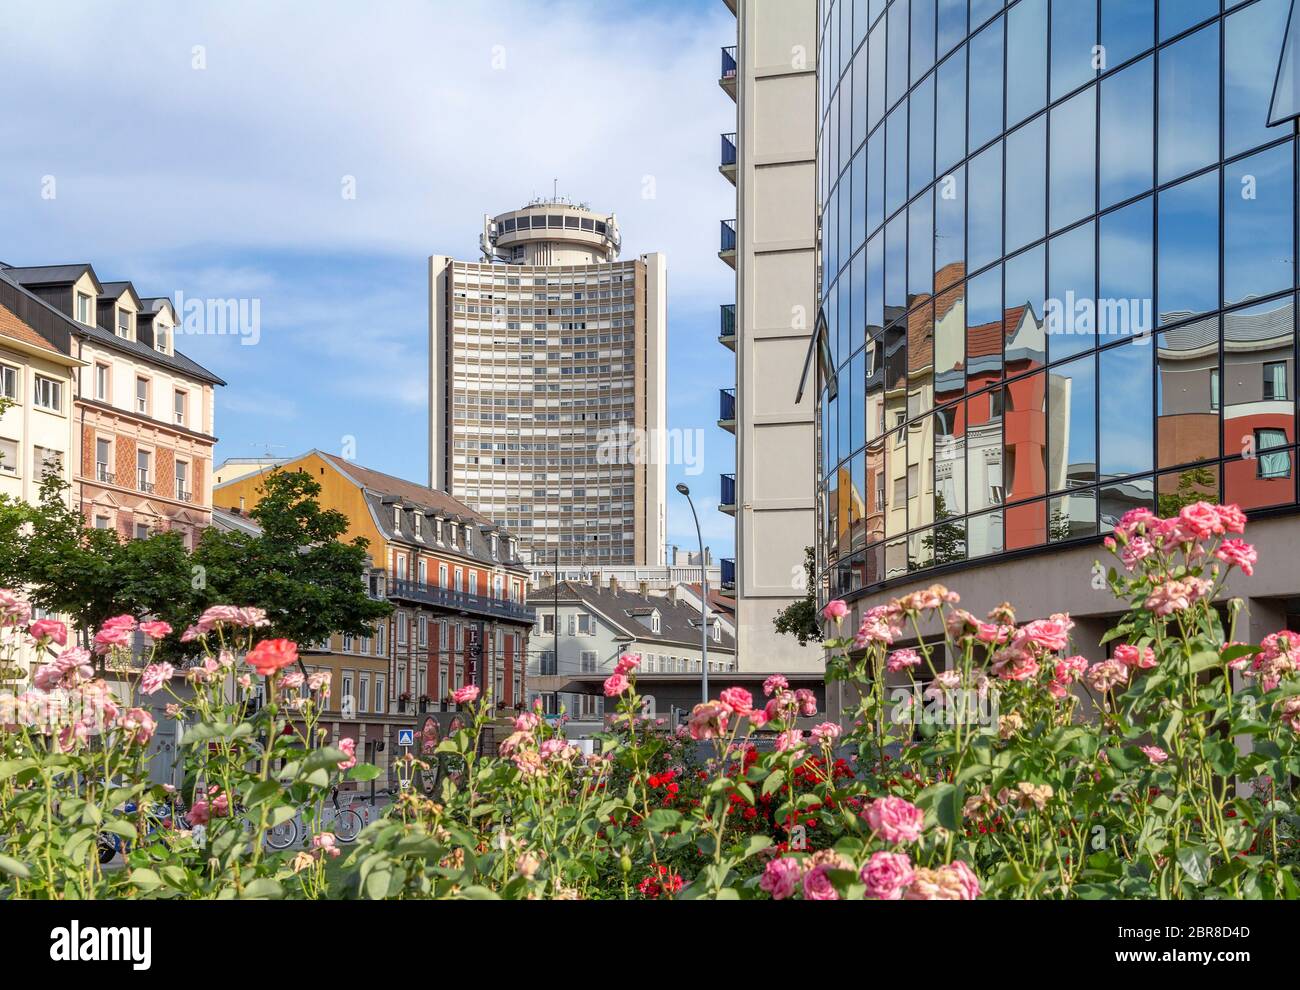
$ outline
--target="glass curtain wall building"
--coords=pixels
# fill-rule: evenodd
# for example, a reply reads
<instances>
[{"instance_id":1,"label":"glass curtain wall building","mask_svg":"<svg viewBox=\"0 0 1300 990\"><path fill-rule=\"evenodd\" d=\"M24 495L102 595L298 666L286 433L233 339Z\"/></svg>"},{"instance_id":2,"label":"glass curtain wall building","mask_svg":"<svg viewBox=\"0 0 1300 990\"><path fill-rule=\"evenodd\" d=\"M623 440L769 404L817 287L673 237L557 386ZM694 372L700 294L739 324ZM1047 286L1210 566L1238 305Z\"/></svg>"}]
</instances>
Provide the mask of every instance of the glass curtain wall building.
<instances>
[{"instance_id":1,"label":"glass curtain wall building","mask_svg":"<svg viewBox=\"0 0 1300 990\"><path fill-rule=\"evenodd\" d=\"M1290 0L821 0L819 44L821 271L818 347L819 563L822 597L850 596L933 570L1096 540L1132 507L1170 510L1195 499L1235 502L1252 511L1295 506L1296 141L1294 120L1270 123Z\"/></svg>"}]
</instances>

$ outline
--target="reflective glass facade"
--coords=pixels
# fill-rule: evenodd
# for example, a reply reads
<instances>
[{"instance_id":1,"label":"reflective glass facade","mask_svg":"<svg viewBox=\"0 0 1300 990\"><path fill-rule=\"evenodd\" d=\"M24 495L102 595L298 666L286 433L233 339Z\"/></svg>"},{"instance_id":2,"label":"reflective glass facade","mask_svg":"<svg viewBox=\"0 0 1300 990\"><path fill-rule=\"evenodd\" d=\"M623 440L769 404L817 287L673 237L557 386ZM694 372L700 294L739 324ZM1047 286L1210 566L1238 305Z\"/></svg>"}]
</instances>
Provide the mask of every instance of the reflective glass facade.
<instances>
[{"instance_id":1,"label":"reflective glass facade","mask_svg":"<svg viewBox=\"0 0 1300 990\"><path fill-rule=\"evenodd\" d=\"M823 596L844 596L936 567L1097 538L1134 506L1168 509L1200 497L1260 509L1295 505L1296 142L1294 122L1268 123L1291 0L822 0L820 50L821 309L818 388L819 558Z\"/></svg>"}]
</instances>

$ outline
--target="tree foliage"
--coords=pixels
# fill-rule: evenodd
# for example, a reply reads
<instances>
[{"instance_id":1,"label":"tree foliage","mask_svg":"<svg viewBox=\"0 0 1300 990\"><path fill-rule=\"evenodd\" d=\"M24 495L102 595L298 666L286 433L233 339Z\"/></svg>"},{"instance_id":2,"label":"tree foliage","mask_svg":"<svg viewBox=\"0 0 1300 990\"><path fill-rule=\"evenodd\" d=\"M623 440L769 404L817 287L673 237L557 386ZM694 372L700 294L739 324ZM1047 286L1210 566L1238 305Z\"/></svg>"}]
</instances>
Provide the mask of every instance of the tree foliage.
<instances>
[{"instance_id":1,"label":"tree foliage","mask_svg":"<svg viewBox=\"0 0 1300 990\"><path fill-rule=\"evenodd\" d=\"M814 548L808 547L805 551L805 560L804 564L806 595L785 608L774 618L773 623L778 633L796 636L801 646L806 646L810 642L819 643L822 637L822 633L818 619L815 590L816 584L816 562Z\"/></svg>"},{"instance_id":2,"label":"tree foliage","mask_svg":"<svg viewBox=\"0 0 1300 990\"><path fill-rule=\"evenodd\" d=\"M320 485L305 473L276 472L264 479L263 499L249 516L263 528L263 536L207 529L191 552L177 532L155 533L144 539L122 540L116 531L86 528L80 507L69 502L66 483L52 473L44 478L38 505L0 498L0 587L24 588L34 605L71 618L80 630L94 629L111 616L122 614L166 620L180 633L209 605L237 602L266 609L272 624L268 634L314 644L334 632L365 634L374 621L387 615L391 607L368 596L363 581L368 549L365 539L342 542L349 524L346 515L319 507ZM180 649L175 637L169 646Z\"/></svg>"}]
</instances>

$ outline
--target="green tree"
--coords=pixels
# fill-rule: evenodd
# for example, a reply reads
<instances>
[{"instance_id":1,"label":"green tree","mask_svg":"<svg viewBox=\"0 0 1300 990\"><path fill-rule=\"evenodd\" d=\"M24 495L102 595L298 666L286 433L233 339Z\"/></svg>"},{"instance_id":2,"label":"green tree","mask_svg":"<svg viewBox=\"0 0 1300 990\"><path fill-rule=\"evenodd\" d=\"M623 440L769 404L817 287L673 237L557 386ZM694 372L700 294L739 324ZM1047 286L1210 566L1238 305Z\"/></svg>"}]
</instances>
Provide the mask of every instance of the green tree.
<instances>
[{"instance_id":1,"label":"green tree","mask_svg":"<svg viewBox=\"0 0 1300 990\"><path fill-rule=\"evenodd\" d=\"M805 551L804 571L807 593L804 597L783 609L773 620L776 630L781 634L797 636L800 646L806 646L810 642L821 642L822 632L818 618L816 598L816 561L814 549L808 546Z\"/></svg>"},{"instance_id":2,"label":"green tree","mask_svg":"<svg viewBox=\"0 0 1300 990\"><path fill-rule=\"evenodd\" d=\"M349 527L348 517L340 511L323 509L318 501L322 486L306 472L273 471L264 478L258 504L248 514L262 529L261 536L207 529L192 556L193 573L188 578L199 608L221 603L265 608L273 635L305 644L319 642L333 632L367 635L373 622L392 613L390 604L369 597L362 579L368 559L368 541L361 537L345 543L342 539Z\"/></svg>"},{"instance_id":3,"label":"green tree","mask_svg":"<svg viewBox=\"0 0 1300 990\"><path fill-rule=\"evenodd\" d=\"M0 504L0 585L25 588L33 603L54 613L69 616L80 630L93 629L113 615L154 616L171 620L180 616L189 604L189 557L178 533L159 533L145 540L122 541L114 530L87 529L80 507L69 500L69 485L51 470L42 479L38 504L34 506L11 499Z\"/></svg>"}]
</instances>

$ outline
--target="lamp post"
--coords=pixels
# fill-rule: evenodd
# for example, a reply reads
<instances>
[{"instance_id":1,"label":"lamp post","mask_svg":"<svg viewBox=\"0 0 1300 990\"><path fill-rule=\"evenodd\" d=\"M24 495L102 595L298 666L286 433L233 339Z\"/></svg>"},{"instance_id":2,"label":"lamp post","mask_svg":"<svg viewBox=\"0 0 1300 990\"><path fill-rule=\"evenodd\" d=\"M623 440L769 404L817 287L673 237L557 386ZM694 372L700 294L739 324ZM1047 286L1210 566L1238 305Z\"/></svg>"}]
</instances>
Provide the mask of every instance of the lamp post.
<instances>
[{"instance_id":1,"label":"lamp post","mask_svg":"<svg viewBox=\"0 0 1300 990\"><path fill-rule=\"evenodd\" d=\"M688 486L680 482L676 487L677 491L686 498L691 509L696 529L702 580L702 611L701 636L702 656L701 679L702 702L707 703L709 699L708 676L708 643L709 593L707 569L698 517Z\"/></svg>"}]
</instances>

